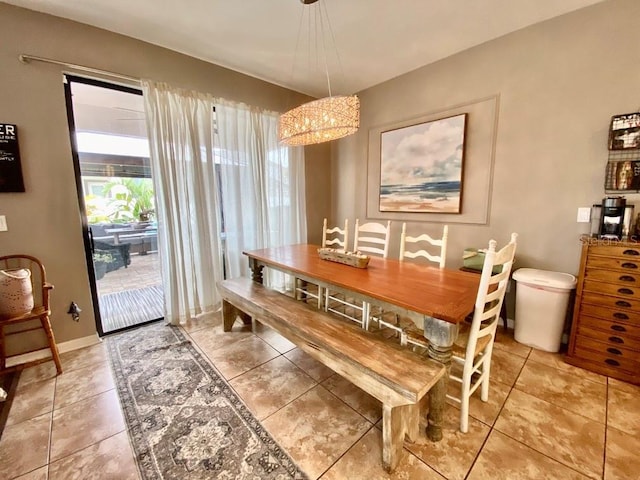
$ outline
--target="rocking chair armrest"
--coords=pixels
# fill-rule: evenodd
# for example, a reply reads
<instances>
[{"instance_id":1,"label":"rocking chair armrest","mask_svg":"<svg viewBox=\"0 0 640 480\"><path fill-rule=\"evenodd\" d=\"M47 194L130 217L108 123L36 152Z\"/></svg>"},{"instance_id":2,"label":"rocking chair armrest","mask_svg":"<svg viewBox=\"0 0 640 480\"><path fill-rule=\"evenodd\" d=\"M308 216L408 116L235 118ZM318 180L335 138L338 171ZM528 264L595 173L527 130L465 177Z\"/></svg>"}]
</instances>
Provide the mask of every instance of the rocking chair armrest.
<instances>
[{"instance_id":1,"label":"rocking chair armrest","mask_svg":"<svg viewBox=\"0 0 640 480\"><path fill-rule=\"evenodd\" d=\"M54 285L47 282L43 283L42 303L45 310L49 310L49 298L50 290L54 289Z\"/></svg>"}]
</instances>

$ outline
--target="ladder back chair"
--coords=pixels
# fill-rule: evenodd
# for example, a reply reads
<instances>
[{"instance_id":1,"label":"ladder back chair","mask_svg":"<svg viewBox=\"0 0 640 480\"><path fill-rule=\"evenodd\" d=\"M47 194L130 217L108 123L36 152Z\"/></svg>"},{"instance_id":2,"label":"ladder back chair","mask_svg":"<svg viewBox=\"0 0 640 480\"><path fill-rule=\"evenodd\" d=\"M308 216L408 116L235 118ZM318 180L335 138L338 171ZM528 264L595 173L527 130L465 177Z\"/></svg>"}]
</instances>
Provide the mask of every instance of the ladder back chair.
<instances>
[{"instance_id":1,"label":"ladder back chair","mask_svg":"<svg viewBox=\"0 0 640 480\"><path fill-rule=\"evenodd\" d=\"M62 373L62 368L57 347L51 326L49 317L51 313L49 303L50 291L54 286L47 282L45 269L42 263L35 257L20 254L0 257L0 269L10 276L23 268L28 270L33 296L33 306L30 311L23 313L16 312L12 313L6 313L4 307L0 316L0 374L6 372L25 368L51 360L55 363L58 374ZM29 351L8 355L7 350L6 339L11 336L42 329L43 329L51 352L51 357L43 358L7 366L7 359L16 356L41 350L48 347L37 348ZM24 323L28 322L25 328L12 330L5 333L5 328L11 325ZM8 298L4 298L0 300L8 303Z\"/></svg>"},{"instance_id":2,"label":"ladder back chair","mask_svg":"<svg viewBox=\"0 0 640 480\"><path fill-rule=\"evenodd\" d=\"M423 258L430 262L436 263L441 268L445 268L448 237L448 225L444 225L441 238L435 238L425 233L418 236L408 236L406 233L406 223L403 223L401 234L399 260ZM401 337L401 344L406 345L407 339L403 332L403 328L397 315L388 313L381 313L378 315L372 316L372 320L378 323L379 326L389 328L396 331Z\"/></svg>"},{"instance_id":3,"label":"ladder back chair","mask_svg":"<svg viewBox=\"0 0 640 480\"><path fill-rule=\"evenodd\" d=\"M356 218L353 251L371 254L384 258L388 257L389 246L390 242L391 223L389 220L386 225L371 222L360 225L359 220ZM369 302L364 302L349 298L340 293L334 293L333 295L329 289L325 289L325 311L331 312L355 322L365 329L369 328L371 306Z\"/></svg>"},{"instance_id":4,"label":"ladder back chair","mask_svg":"<svg viewBox=\"0 0 640 480\"><path fill-rule=\"evenodd\" d=\"M452 350L452 363L449 379L460 384L459 396L447 394L448 399L460 404L460 431L464 433L468 432L469 399L477 389L481 387L481 400L487 403L489 393L491 360L496 331L499 320L499 315L506 291L515 255L518 235L512 232L510 242L496 253L496 241L491 239L485 258L471 323L460 324L460 330ZM421 333L411 329L409 343L425 347L425 340ZM495 266L501 266L500 273L493 273Z\"/></svg>"},{"instance_id":5,"label":"ladder back chair","mask_svg":"<svg viewBox=\"0 0 640 480\"><path fill-rule=\"evenodd\" d=\"M338 227L328 228L326 218L324 218L322 236L322 247L342 249L346 251L348 248L349 231L348 233L348 219L345 219L343 228ZM297 278L294 279L295 291L295 298L307 302L309 298L315 299L317 303L317 308L321 310L323 300L324 292L323 288L319 286L315 286L315 291L309 289L310 284Z\"/></svg>"}]
</instances>

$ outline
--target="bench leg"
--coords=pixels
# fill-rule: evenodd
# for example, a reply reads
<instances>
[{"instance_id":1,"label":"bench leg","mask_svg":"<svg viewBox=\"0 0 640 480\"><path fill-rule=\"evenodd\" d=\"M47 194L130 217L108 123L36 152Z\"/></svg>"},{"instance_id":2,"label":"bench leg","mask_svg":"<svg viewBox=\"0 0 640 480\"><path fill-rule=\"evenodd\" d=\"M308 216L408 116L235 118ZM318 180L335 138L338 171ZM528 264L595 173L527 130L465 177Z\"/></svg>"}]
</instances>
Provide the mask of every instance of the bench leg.
<instances>
[{"instance_id":1,"label":"bench leg","mask_svg":"<svg viewBox=\"0 0 640 480\"><path fill-rule=\"evenodd\" d=\"M251 325L251 316L240 310L226 300L223 300L223 332L230 332L237 317L240 317L245 325Z\"/></svg>"},{"instance_id":2,"label":"bench leg","mask_svg":"<svg viewBox=\"0 0 640 480\"><path fill-rule=\"evenodd\" d=\"M409 438L410 441L415 441L418 435L419 427L419 409L417 404L394 407L383 405L383 430L382 461L384 469L391 474L394 471L400 461L405 435Z\"/></svg>"}]
</instances>

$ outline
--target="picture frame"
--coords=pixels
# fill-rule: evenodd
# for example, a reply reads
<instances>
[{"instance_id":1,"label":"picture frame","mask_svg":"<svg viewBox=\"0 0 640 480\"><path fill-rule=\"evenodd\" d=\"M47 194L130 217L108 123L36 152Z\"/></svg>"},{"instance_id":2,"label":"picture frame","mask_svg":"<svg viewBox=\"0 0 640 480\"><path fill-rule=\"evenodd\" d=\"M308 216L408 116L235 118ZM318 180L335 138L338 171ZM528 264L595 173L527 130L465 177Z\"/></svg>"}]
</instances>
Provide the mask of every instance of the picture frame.
<instances>
[{"instance_id":1,"label":"picture frame","mask_svg":"<svg viewBox=\"0 0 640 480\"><path fill-rule=\"evenodd\" d=\"M0 192L25 192L25 189L22 172L18 139L18 127L14 124L0 123Z\"/></svg>"},{"instance_id":2,"label":"picture frame","mask_svg":"<svg viewBox=\"0 0 640 480\"><path fill-rule=\"evenodd\" d=\"M640 112L632 112L634 113L621 114L612 116L609 131L609 150L617 150L640 149Z\"/></svg>"},{"instance_id":3,"label":"picture frame","mask_svg":"<svg viewBox=\"0 0 640 480\"><path fill-rule=\"evenodd\" d=\"M467 112L383 131L380 135L380 155L379 212L455 214L462 214L462 203Z\"/></svg>"}]
</instances>

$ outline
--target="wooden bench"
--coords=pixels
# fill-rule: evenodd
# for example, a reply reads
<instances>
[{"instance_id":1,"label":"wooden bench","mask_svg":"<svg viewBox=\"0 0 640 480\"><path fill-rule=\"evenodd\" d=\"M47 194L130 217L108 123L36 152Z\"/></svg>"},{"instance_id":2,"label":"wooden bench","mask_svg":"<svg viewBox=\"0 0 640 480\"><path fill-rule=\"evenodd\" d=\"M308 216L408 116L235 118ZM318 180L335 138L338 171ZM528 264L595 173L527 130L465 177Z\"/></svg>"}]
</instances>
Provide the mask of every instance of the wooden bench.
<instances>
[{"instance_id":1,"label":"wooden bench","mask_svg":"<svg viewBox=\"0 0 640 480\"><path fill-rule=\"evenodd\" d=\"M445 367L436 361L418 355L391 342L331 315L246 278L220 281L218 285L223 301L224 331L230 331L238 316L247 324L253 318L274 329L312 357L330 368L381 402L383 407L383 442L382 461L385 469L390 472L394 470L399 461L405 434L411 442L416 440L419 430L419 402L437 382L444 381Z\"/></svg>"}]
</instances>

